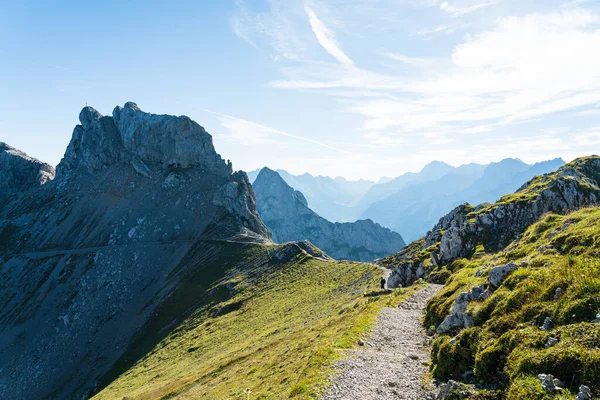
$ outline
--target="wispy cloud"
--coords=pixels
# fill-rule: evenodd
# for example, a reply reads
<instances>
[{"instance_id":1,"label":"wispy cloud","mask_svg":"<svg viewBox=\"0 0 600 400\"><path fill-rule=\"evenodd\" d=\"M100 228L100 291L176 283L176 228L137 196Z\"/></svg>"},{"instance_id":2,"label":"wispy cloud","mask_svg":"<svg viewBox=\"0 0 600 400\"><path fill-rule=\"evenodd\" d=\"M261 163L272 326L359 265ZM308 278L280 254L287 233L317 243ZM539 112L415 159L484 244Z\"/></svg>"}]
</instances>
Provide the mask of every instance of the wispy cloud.
<instances>
[{"instance_id":1,"label":"wispy cloud","mask_svg":"<svg viewBox=\"0 0 600 400\"><path fill-rule=\"evenodd\" d=\"M418 66L422 66L430 63L430 60L424 59L426 58L411 57L401 54L399 54L391 52L388 52L384 54L389 58L406 64Z\"/></svg>"},{"instance_id":2,"label":"wispy cloud","mask_svg":"<svg viewBox=\"0 0 600 400\"><path fill-rule=\"evenodd\" d=\"M278 59L298 60L302 58L306 50L306 44L301 35L298 18L295 13L289 11L295 9L290 5L281 3L276 1L271 3L271 7L268 11L256 13L250 11L247 6L245 0L237 0L236 3L238 12L231 18L231 27L234 33L240 38L244 40L254 47L259 48L254 39L266 39L269 43L271 48L275 53L273 58Z\"/></svg>"},{"instance_id":3,"label":"wispy cloud","mask_svg":"<svg viewBox=\"0 0 600 400\"><path fill-rule=\"evenodd\" d=\"M272 136L278 136L317 145L336 152L348 155L352 155L352 153L343 149L306 137L292 134L261 124L211 110L200 108L200 110L214 115L218 116L221 122L222 126L228 129L230 135L233 139L243 141L241 142L252 144L264 144L272 141Z\"/></svg>"},{"instance_id":4,"label":"wispy cloud","mask_svg":"<svg viewBox=\"0 0 600 400\"><path fill-rule=\"evenodd\" d=\"M573 1L560 7L560 0L551 7L523 7L540 11L496 17L505 8L493 6L501 0L399 0L389 1L356 0L315 2L301 2L307 31L300 35L309 49L304 57L279 65L279 75L267 83L270 87L318 94L336 100L340 106L336 111L346 112L353 121L359 121L347 135L355 135L349 142L361 143L363 148L356 147L356 154L365 154L366 149L379 149L372 155L382 164L399 165L390 152L389 159L380 155L392 148L414 153L415 157L403 159L402 163L434 158L457 163L461 160L482 161L510 155L532 160L563 155L582 155L586 150L577 144L596 140L596 133L584 135L573 129L565 133L541 133L530 128L550 118L594 117L599 114L594 105L600 104L600 54L591 50L600 47L600 14L580 8L584 1ZM410 28L398 44L368 36L373 23L359 21L357 13L389 25L384 4L396 18L398 3L411 13L427 13L426 22L420 25L404 21ZM349 43L348 37L353 38L353 51L358 43L374 44L349 57L339 43ZM317 61L323 52L311 53L314 48L326 50L332 61ZM444 36L440 34L464 31L465 35ZM488 19L477 11L488 10Z\"/></svg>"},{"instance_id":5,"label":"wispy cloud","mask_svg":"<svg viewBox=\"0 0 600 400\"><path fill-rule=\"evenodd\" d=\"M312 9L305 5L305 10L308 16L312 30L321 46L333 57L342 64L348 66L354 66L354 62L344 53L337 41L334 34L317 16Z\"/></svg>"},{"instance_id":6,"label":"wispy cloud","mask_svg":"<svg viewBox=\"0 0 600 400\"><path fill-rule=\"evenodd\" d=\"M440 5L440 9L445 12L455 17L466 15L495 4L501 0L488 0L477 3L461 6L457 6L452 4L447 1L443 1Z\"/></svg>"},{"instance_id":7,"label":"wispy cloud","mask_svg":"<svg viewBox=\"0 0 600 400\"><path fill-rule=\"evenodd\" d=\"M447 70L424 71L420 78L409 80L400 75L381 74L357 68L349 69L319 66L319 71L307 71L306 67L286 70L289 79L271 82L274 87L293 89L350 89L376 91L384 93L396 92L398 99L358 98L349 110L367 117L364 128L378 130L397 127L407 131L444 128L455 131L473 128L467 124L509 124L600 102L600 55L589 50L600 47L600 19L594 14L580 10L559 13L533 14L528 16L499 18L492 29L467 39L455 48ZM402 62L422 63L426 60L395 55ZM322 79L309 79L320 75Z\"/></svg>"},{"instance_id":8,"label":"wispy cloud","mask_svg":"<svg viewBox=\"0 0 600 400\"><path fill-rule=\"evenodd\" d=\"M595 0L569 0L571 1L567 1L561 4L561 8L574 8L578 7Z\"/></svg>"}]
</instances>

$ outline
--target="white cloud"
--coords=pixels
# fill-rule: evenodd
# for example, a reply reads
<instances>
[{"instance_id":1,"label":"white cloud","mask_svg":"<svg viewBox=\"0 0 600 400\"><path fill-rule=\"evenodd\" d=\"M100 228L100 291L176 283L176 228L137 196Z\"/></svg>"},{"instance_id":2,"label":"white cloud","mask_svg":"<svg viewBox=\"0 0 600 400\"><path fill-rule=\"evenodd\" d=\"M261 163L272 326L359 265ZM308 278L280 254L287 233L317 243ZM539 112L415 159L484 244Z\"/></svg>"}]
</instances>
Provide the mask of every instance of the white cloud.
<instances>
[{"instance_id":1,"label":"white cloud","mask_svg":"<svg viewBox=\"0 0 600 400\"><path fill-rule=\"evenodd\" d=\"M456 6L451 4L447 1L443 1L439 6L441 10L449 14L454 17L466 15L495 4L501 0L489 0L478 3L460 6Z\"/></svg>"},{"instance_id":2,"label":"white cloud","mask_svg":"<svg viewBox=\"0 0 600 400\"><path fill-rule=\"evenodd\" d=\"M596 105L600 104L600 53L593 50L600 48L600 15L578 7L584 2L552 7L553 11L484 18L474 12L489 8L487 16L505 11L502 7L489 7L501 0L431 0L426 2L413 0L376 1L370 0L329 1L304 3L302 8L309 35L302 40L316 42L335 59L330 62L314 62L309 55L278 66L280 75L268 83L270 87L316 93L336 99L342 111L351 114L351 121L360 121L343 134L350 136L344 148L353 149L366 161L355 162L358 171L369 164L366 160L377 159L377 168L392 167L407 170L408 166L436 158L456 164L472 161L487 162L509 156L522 158L530 162L560 156L568 157L584 155L598 138L596 133L582 133L576 127L560 133L539 131L549 118L568 120L575 126L579 120L574 117L599 115ZM389 40L383 44L365 39L375 24L343 17L356 18L356 11L389 25L382 4L389 6L389 15L399 16L398 4L415 12L436 16L423 25L412 25L396 48ZM347 36L371 46L356 52L352 59L344 52L330 26L346 41ZM470 32L463 36L433 36L437 33L451 33L459 30ZM328 170L334 168L333 161L329 161L315 164ZM401 152L403 160L394 160ZM436 55L424 58L423 53ZM379 33L388 31L386 25ZM433 39L425 45L424 39Z\"/></svg>"},{"instance_id":3,"label":"white cloud","mask_svg":"<svg viewBox=\"0 0 600 400\"><path fill-rule=\"evenodd\" d=\"M401 54L399 54L391 52L387 52L385 55L389 58L406 64L418 66L422 66L430 63L431 61L423 58L411 57Z\"/></svg>"},{"instance_id":4,"label":"white cloud","mask_svg":"<svg viewBox=\"0 0 600 400\"><path fill-rule=\"evenodd\" d=\"M348 66L354 66L354 62L343 52L336 40L335 35L317 16L307 5L305 9L308 16L312 30L321 46L333 57L338 60L342 64Z\"/></svg>"},{"instance_id":5,"label":"white cloud","mask_svg":"<svg viewBox=\"0 0 600 400\"><path fill-rule=\"evenodd\" d=\"M390 128L405 130L419 130L446 128L452 131L477 131L476 126L497 124L504 125L536 118L600 102L600 53L591 50L600 47L600 19L597 15L581 10L571 10L565 12L501 18L497 20L493 28L478 35L468 37L453 50L448 69L442 70L424 70L419 78L411 80L401 75L386 75L357 68L343 68L322 64L314 69L303 67L284 71L288 79L271 82L274 87L293 89L348 89L374 91L384 94L395 93L395 98L356 98L349 110L366 117L364 129L379 130ZM403 62L421 62L425 60L397 56Z\"/></svg>"},{"instance_id":6,"label":"white cloud","mask_svg":"<svg viewBox=\"0 0 600 400\"><path fill-rule=\"evenodd\" d=\"M579 7L584 4L588 3L594 0L569 0L571 1L567 1L562 4L561 5L562 8L574 8Z\"/></svg>"},{"instance_id":7,"label":"white cloud","mask_svg":"<svg viewBox=\"0 0 600 400\"><path fill-rule=\"evenodd\" d=\"M299 26L299 22L294 12L289 11L295 9L289 5L274 1L268 11L255 13L248 10L245 0L237 0L236 3L238 12L231 18L231 27L234 33L240 38L244 40L254 47L259 48L253 39L262 40L266 39L275 54L274 58L277 59L281 58L291 60L296 60L301 59L306 51L306 44L302 36L301 29Z\"/></svg>"},{"instance_id":8,"label":"white cloud","mask_svg":"<svg viewBox=\"0 0 600 400\"><path fill-rule=\"evenodd\" d=\"M229 115L206 109L199 110L218 116L222 126L228 130L228 136L232 139L248 145L257 145L275 142L275 137L281 137L312 144L343 154L352 155L352 153L343 149L309 138L285 132L268 126Z\"/></svg>"}]
</instances>

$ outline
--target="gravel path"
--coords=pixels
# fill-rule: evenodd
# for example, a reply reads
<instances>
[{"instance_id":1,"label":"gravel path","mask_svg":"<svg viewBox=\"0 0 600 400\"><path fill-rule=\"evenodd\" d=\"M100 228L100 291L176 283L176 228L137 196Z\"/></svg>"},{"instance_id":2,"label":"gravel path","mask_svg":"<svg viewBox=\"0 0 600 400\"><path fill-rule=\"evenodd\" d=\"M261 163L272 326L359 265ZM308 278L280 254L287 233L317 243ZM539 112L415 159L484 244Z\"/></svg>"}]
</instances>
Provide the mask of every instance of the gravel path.
<instances>
[{"instance_id":1,"label":"gravel path","mask_svg":"<svg viewBox=\"0 0 600 400\"><path fill-rule=\"evenodd\" d=\"M432 398L433 388L424 388L422 378L427 371L429 360L428 339L421 321L427 301L443 286L440 285L430 285L412 296L396 308L386 308L380 314L372 335L366 339L366 343L363 349L348 351L348 358L339 361L336 367L339 371L333 379L333 385L322 400L376 400L393 399L420 400Z\"/></svg>"}]
</instances>

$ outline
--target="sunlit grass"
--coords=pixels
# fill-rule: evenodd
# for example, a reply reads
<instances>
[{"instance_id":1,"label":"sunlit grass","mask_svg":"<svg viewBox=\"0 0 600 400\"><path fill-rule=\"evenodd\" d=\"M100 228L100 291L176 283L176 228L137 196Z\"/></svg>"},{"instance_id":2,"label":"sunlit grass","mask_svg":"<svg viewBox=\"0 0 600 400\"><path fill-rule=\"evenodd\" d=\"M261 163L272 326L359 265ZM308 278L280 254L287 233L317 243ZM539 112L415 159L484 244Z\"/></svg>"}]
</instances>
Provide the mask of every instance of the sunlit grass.
<instances>
[{"instance_id":1,"label":"sunlit grass","mask_svg":"<svg viewBox=\"0 0 600 400\"><path fill-rule=\"evenodd\" d=\"M320 261L303 253L282 263L272 257L263 265L247 270L241 257L235 270L220 285L235 282L236 292L233 297L218 305L223 312L214 316L215 307L202 309L191 316L161 342L146 356L97 395L95 399L157 399L161 398L252 399L316 398L326 385L335 361L344 356L344 350L356 346L358 339L373 326L380 309L385 306L395 306L407 295L408 291L383 292L377 289L380 273L374 265L360 263ZM239 256L248 257L247 250Z\"/></svg>"},{"instance_id":2,"label":"sunlit grass","mask_svg":"<svg viewBox=\"0 0 600 400\"><path fill-rule=\"evenodd\" d=\"M573 398L581 383L600 391L600 324L591 323L600 307L600 208L588 208L564 216L552 214L546 216L527 230L516 245L510 246L510 250L470 260L462 260L449 279L448 285L428 303L427 319L428 323L439 323L447 314L455 296L486 280L489 267L512 262L524 266L509 276L490 298L482 302L472 302L468 309L478 326L461 331L454 346L449 343L450 336L442 336L434 341L434 373L441 377L455 377L470 369L485 382L505 382L506 399L528 399ZM550 373L564 381L571 391L555 397L544 391L536 377L540 373ZM547 316L554 322L555 329L548 332L539 329ZM559 339L558 344L547 349L545 345L551 336ZM486 266L480 278L474 277L475 271ZM555 300L555 290L560 287L564 294Z\"/></svg>"}]
</instances>

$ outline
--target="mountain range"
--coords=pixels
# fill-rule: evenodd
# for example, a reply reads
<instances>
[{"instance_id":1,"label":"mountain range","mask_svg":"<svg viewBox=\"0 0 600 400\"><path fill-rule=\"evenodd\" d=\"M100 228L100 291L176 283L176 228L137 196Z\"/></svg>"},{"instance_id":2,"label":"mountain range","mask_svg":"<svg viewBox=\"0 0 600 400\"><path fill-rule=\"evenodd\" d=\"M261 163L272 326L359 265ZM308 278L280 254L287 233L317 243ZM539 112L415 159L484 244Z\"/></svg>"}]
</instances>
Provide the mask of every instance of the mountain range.
<instances>
[{"instance_id":1,"label":"mountain range","mask_svg":"<svg viewBox=\"0 0 600 400\"><path fill-rule=\"evenodd\" d=\"M282 169L275 170L285 181L289 185L303 194L307 200L312 210L328 220L334 222L354 222L357 218L355 207L358 203L377 182L366 180L361 180L351 181L339 176L334 178L323 176L314 176L307 173L300 175L293 175ZM261 168L247 173L251 183L253 183L261 171ZM378 182L385 182L385 178Z\"/></svg>"},{"instance_id":2,"label":"mountain range","mask_svg":"<svg viewBox=\"0 0 600 400\"><path fill-rule=\"evenodd\" d=\"M269 399L294 389L286 380L266 378L268 363L260 361L262 372L253 377L237 374L217 383L219 373L235 363L241 351L249 364L240 368L254 371L265 350L282 366L289 366L288 375L299 375L307 388L324 378L318 368L307 369L300 352L289 352L288 343L306 349L330 346L331 340L342 332L361 333L354 326L362 311L373 314L379 305L361 300L362 293L377 286L380 272L373 264L336 261L307 241L276 245L258 213L255 194L245 172L237 172L215 152L210 134L190 118L146 113L130 101L107 117L90 107L83 108L62 161L56 169L0 142L0 398L27 399L110 398L159 398L189 391L189 397L222 398L229 395L242 396L251 381ZM331 224L307 209L305 200L273 172L284 195L296 196L299 213L315 222L316 242L328 234L333 254L365 260L391 254L405 245L400 236L369 221L352 224ZM356 305L335 322L330 320L332 311L349 302ZM224 336L207 334L213 323ZM190 378L204 389L196 394ZM212 383L202 386L203 377L210 377ZM315 339L314 331L324 333Z\"/></svg>"},{"instance_id":3,"label":"mountain range","mask_svg":"<svg viewBox=\"0 0 600 400\"><path fill-rule=\"evenodd\" d=\"M56 169L0 142L0 399L248 399L320 399L328 387L337 390L331 379L335 373L356 381L356 369L336 368L347 350L369 360L360 376L370 375L379 383L384 371L371 363L373 353L400 360L406 369L425 363L422 353L374 353L374 347L389 341L417 343L431 342L430 376L442 383L439 398L508 399L592 398L600 393L600 156L581 157L555 170L562 159L529 166L514 158L485 166L473 164L455 168L436 161L421 171L366 188L364 182L343 190L357 206L364 198L410 203L420 213L418 198L443 197L447 206L467 196L475 201L496 196L495 202L463 203L445 212L423 235L404 248L401 236L371 221L331 223L310 208L310 200L275 171L263 169L251 185L246 173L237 171L216 152L209 133L188 117L149 114L130 101L107 116L88 106L82 110L65 155ZM425 322L429 335L410 342L403 329L409 324L421 332L421 306L408 295L422 296L424 281L444 284L426 305ZM396 252L373 262L336 261L332 256L362 260ZM398 396L396 376L384 382ZM380 290L380 279L386 271L389 290ZM373 329L384 318L387 329ZM527 178L513 193L503 193ZM319 243L328 253L303 238ZM407 378L422 383L416 374Z\"/></svg>"},{"instance_id":4,"label":"mountain range","mask_svg":"<svg viewBox=\"0 0 600 400\"><path fill-rule=\"evenodd\" d=\"M288 184L305 195L310 207L321 216L332 222L350 222L362 219L370 219L400 234L409 242L425 234L430 227L441 217L459 204L466 202L476 204L495 201L505 194L512 193L534 176L554 171L565 164L561 158L529 165L517 159L506 159L499 162L486 165L472 163L456 167L437 161L429 163L418 173L407 173L392 179L385 179L378 182L368 181L348 181L342 178L317 177L307 174L296 176L281 170L277 171ZM255 171L248 174L252 183L259 172Z\"/></svg>"}]
</instances>

